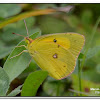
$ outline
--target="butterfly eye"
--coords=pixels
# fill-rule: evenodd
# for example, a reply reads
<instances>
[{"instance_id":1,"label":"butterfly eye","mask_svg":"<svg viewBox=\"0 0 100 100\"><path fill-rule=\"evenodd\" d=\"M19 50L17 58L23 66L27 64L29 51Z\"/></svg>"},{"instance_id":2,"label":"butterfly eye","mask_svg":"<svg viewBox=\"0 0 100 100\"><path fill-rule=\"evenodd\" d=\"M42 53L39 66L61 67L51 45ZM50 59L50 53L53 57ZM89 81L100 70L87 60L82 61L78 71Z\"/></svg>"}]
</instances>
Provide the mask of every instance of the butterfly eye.
<instances>
[{"instance_id":1,"label":"butterfly eye","mask_svg":"<svg viewBox=\"0 0 100 100\"><path fill-rule=\"evenodd\" d=\"M52 41L57 42L57 40L55 39Z\"/></svg>"}]
</instances>

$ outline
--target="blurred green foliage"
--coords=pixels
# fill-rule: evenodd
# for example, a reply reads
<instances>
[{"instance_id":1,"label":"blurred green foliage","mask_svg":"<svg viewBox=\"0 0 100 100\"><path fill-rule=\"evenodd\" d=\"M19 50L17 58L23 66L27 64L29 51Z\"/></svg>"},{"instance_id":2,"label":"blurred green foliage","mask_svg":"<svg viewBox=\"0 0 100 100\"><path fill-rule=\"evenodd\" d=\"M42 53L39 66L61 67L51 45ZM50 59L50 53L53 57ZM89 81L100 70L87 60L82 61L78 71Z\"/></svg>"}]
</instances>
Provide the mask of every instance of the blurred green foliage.
<instances>
[{"instance_id":1,"label":"blurred green foliage","mask_svg":"<svg viewBox=\"0 0 100 100\"><path fill-rule=\"evenodd\" d=\"M21 96L35 96L37 91L39 87L42 83L45 78L47 77L48 73L49 72L43 71L36 71L32 73L27 77L27 80L26 78L25 82L22 89ZM31 84L30 85L30 83L31 83ZM35 87L35 88L34 89L34 87Z\"/></svg>"},{"instance_id":2,"label":"blurred green foliage","mask_svg":"<svg viewBox=\"0 0 100 100\"><path fill-rule=\"evenodd\" d=\"M33 39L41 35L46 34L58 33L75 32L84 35L86 40L85 45L78 59L82 62L82 57L84 56L84 52L87 48L90 40L91 40L91 35L92 33L96 22L100 16L100 4L0 4L0 23L1 23L9 18L17 15L27 11L33 10L35 11L39 9L55 8L60 7L65 7L69 5L73 5L74 7L69 13L65 12L56 12L52 14L37 16L33 16L25 19L28 29L29 33L32 37ZM18 48L14 48L19 42L25 45L24 41L20 42L24 38L19 36L11 34L14 33L20 34L26 36L27 36L24 22L25 21L21 20L14 23L9 24L1 29L0 30L0 66L4 68L0 68L0 79L0 91L0 96L7 96L5 95L12 96L21 96L20 94L22 85L27 77L31 73L39 69L40 69L34 61L33 59L29 66L30 67L27 67L29 62L31 58L30 58L29 54L23 54L20 56L10 60L9 58L14 55L19 54L17 53L21 52L24 47ZM100 25L98 25L97 29L92 41L92 45L89 48L88 52L87 52L85 61L84 65L82 69L82 78L81 76L82 82L82 91L79 90L79 82L78 67L78 63L76 66L75 70L71 75L64 79L59 81L49 77L42 83L38 90L34 91L37 92L36 96L80 96L81 93L83 97L84 96L100 96L100 91L99 89L99 93L98 93L93 90L90 89L93 88L98 88L100 89L100 29ZM10 53L10 55L7 60L7 56L9 55ZM22 62L26 62L23 65ZM5 86L5 89L1 88Z\"/></svg>"},{"instance_id":3,"label":"blurred green foliage","mask_svg":"<svg viewBox=\"0 0 100 100\"><path fill-rule=\"evenodd\" d=\"M14 5L10 4L0 4L0 10L1 8L0 13L0 18L6 18L17 14L21 12L21 7L19 5L13 4Z\"/></svg>"}]
</instances>

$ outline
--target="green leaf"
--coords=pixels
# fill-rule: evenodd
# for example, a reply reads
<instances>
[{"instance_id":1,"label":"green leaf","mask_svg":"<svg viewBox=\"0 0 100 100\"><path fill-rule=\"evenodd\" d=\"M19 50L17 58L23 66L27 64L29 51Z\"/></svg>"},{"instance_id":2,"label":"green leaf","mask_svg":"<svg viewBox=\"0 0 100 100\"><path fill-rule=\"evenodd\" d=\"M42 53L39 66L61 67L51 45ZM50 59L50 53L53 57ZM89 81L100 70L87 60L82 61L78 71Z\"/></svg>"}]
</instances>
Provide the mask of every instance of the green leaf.
<instances>
[{"instance_id":1,"label":"green leaf","mask_svg":"<svg viewBox=\"0 0 100 100\"><path fill-rule=\"evenodd\" d=\"M33 58L31 62L29 65L29 67L24 70L18 77L18 79L22 80L23 79L27 77L30 73L37 70L37 68L40 68L38 67L37 66L37 65L35 61L34 60Z\"/></svg>"},{"instance_id":2,"label":"green leaf","mask_svg":"<svg viewBox=\"0 0 100 100\"><path fill-rule=\"evenodd\" d=\"M86 58L87 59L89 59L97 54L100 50L100 46L95 46L97 47L90 48L87 53Z\"/></svg>"},{"instance_id":3,"label":"green leaf","mask_svg":"<svg viewBox=\"0 0 100 100\"><path fill-rule=\"evenodd\" d=\"M1 59L7 56L13 48L13 46L6 46L6 44L2 41L0 39L0 59Z\"/></svg>"},{"instance_id":4,"label":"green leaf","mask_svg":"<svg viewBox=\"0 0 100 100\"><path fill-rule=\"evenodd\" d=\"M17 4L0 4L0 9L3 9L1 10L0 11L0 17L3 17L4 18L12 16L21 12L21 7Z\"/></svg>"},{"instance_id":5,"label":"green leaf","mask_svg":"<svg viewBox=\"0 0 100 100\"><path fill-rule=\"evenodd\" d=\"M31 56L27 53L23 53L20 55L11 59L11 57L12 57L19 54L20 53L24 50L26 49L23 47L16 47L9 56L6 61L4 65L4 69L8 75L10 79L10 82L24 71L28 66L31 59ZM36 36L40 34L40 32L38 32L34 34L31 36L32 40L34 36L35 39ZM25 45L25 42L23 41L19 43L18 46L21 45Z\"/></svg>"},{"instance_id":6,"label":"green leaf","mask_svg":"<svg viewBox=\"0 0 100 100\"><path fill-rule=\"evenodd\" d=\"M9 84L9 78L7 74L4 70L4 69L0 67L0 96L6 96L7 90L8 92Z\"/></svg>"},{"instance_id":7,"label":"green leaf","mask_svg":"<svg viewBox=\"0 0 100 100\"><path fill-rule=\"evenodd\" d=\"M12 91L12 92L7 95L8 96L15 96L21 92L21 89L22 85L19 86Z\"/></svg>"},{"instance_id":8,"label":"green leaf","mask_svg":"<svg viewBox=\"0 0 100 100\"><path fill-rule=\"evenodd\" d=\"M21 96L35 96L37 91L39 87L47 76L48 74L48 72L44 71L38 71L31 73L27 78L24 83L23 87L22 88Z\"/></svg>"},{"instance_id":9,"label":"green leaf","mask_svg":"<svg viewBox=\"0 0 100 100\"><path fill-rule=\"evenodd\" d=\"M57 92L58 86L60 81L51 82L47 81L43 84L43 89L45 93L46 93L50 96L57 96ZM64 89L65 85L64 83L60 83L59 89L59 91L60 89L59 94L62 94L63 93L65 88Z\"/></svg>"}]
</instances>

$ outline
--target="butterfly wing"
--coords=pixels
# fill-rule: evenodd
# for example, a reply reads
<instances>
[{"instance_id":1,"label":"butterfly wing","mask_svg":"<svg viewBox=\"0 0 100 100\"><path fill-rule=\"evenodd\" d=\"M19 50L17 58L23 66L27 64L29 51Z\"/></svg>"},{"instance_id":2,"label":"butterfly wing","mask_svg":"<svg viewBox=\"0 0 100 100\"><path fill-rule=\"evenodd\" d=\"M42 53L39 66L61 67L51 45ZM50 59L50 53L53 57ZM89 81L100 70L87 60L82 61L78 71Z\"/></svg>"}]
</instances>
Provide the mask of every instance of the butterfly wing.
<instances>
[{"instance_id":1,"label":"butterfly wing","mask_svg":"<svg viewBox=\"0 0 100 100\"><path fill-rule=\"evenodd\" d=\"M85 41L83 36L75 33L58 33L60 34L55 34L42 36L34 40L31 44L28 49L31 54L38 65L44 70L48 71L49 75L54 78L56 79L60 79L64 78L73 72L73 71L75 67L77 58L84 44L84 40Z\"/></svg>"}]
</instances>

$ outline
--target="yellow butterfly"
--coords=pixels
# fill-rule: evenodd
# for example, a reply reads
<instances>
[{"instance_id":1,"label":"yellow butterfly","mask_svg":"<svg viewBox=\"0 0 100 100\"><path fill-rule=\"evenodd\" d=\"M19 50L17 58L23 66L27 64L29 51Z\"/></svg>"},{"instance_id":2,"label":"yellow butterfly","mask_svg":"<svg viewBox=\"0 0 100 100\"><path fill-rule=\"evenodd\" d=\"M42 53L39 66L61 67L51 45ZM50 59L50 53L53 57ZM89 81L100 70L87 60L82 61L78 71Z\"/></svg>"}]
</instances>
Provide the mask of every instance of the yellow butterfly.
<instances>
[{"instance_id":1,"label":"yellow butterfly","mask_svg":"<svg viewBox=\"0 0 100 100\"><path fill-rule=\"evenodd\" d=\"M71 74L74 70L76 65L76 61L78 56L80 52L83 47L85 40L84 36L76 33L55 33L57 34L53 34L45 35L41 36L35 39L34 40L28 37L25 37L25 40L27 44L27 52L29 52L29 53L33 58L40 68L48 72L50 76L58 80L60 80L66 77Z\"/></svg>"}]
</instances>

